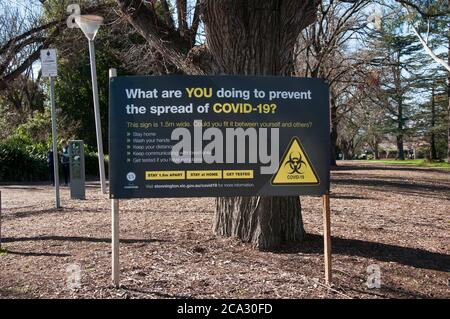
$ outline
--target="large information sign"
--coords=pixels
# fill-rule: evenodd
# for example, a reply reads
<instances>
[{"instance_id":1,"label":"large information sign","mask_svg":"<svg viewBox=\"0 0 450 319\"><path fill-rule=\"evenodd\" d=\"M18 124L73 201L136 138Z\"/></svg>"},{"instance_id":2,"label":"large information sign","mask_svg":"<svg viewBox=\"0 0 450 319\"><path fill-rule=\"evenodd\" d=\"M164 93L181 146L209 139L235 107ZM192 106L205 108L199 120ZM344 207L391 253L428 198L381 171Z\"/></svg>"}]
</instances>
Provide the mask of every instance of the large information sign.
<instances>
[{"instance_id":1,"label":"large information sign","mask_svg":"<svg viewBox=\"0 0 450 319\"><path fill-rule=\"evenodd\" d=\"M266 196L279 195L326 194L329 189L329 98L328 87L321 79L276 77L212 76L132 76L110 78L110 197L115 198L221 196Z\"/></svg>"}]
</instances>

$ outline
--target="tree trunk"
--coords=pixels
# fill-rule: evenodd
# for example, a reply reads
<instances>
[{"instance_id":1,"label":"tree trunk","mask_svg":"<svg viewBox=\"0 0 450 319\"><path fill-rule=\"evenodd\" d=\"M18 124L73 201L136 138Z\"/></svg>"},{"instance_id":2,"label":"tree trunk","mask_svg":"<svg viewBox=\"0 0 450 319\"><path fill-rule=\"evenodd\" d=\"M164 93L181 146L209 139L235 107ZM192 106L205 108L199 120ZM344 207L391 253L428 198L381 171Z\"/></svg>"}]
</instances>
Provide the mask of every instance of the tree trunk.
<instances>
[{"instance_id":1,"label":"tree trunk","mask_svg":"<svg viewBox=\"0 0 450 319\"><path fill-rule=\"evenodd\" d=\"M402 134L398 134L397 137L397 159L399 160L403 160L405 159L403 147L403 136Z\"/></svg>"},{"instance_id":2,"label":"tree trunk","mask_svg":"<svg viewBox=\"0 0 450 319\"><path fill-rule=\"evenodd\" d=\"M447 141L447 162L450 163L450 72L448 75L447 91L448 101L448 108L447 112L448 118L448 122ZM448 62L450 65L450 28L449 26L448 33ZM450 0L448 3L448 7L450 8Z\"/></svg>"},{"instance_id":3,"label":"tree trunk","mask_svg":"<svg viewBox=\"0 0 450 319\"><path fill-rule=\"evenodd\" d=\"M216 214L214 230L217 235L238 237L243 241L252 243L260 249L272 249L277 247L281 242L296 242L301 241L305 234L302 219L300 201L298 197L236 197L228 198L218 198L216 201Z\"/></svg>"},{"instance_id":4,"label":"tree trunk","mask_svg":"<svg viewBox=\"0 0 450 319\"><path fill-rule=\"evenodd\" d=\"M334 96L333 94L330 94L330 117L331 115L330 126L331 131L330 134L330 145L331 149L330 156L330 165L332 166L336 166L336 148L338 135L337 126L337 109L335 101Z\"/></svg>"},{"instance_id":5,"label":"tree trunk","mask_svg":"<svg viewBox=\"0 0 450 319\"><path fill-rule=\"evenodd\" d=\"M448 93L447 91L448 97L448 118L448 123L447 142L448 146L447 153L447 162L450 163L450 75L448 78ZM450 64L450 60L449 58L449 62Z\"/></svg>"},{"instance_id":6,"label":"tree trunk","mask_svg":"<svg viewBox=\"0 0 450 319\"><path fill-rule=\"evenodd\" d=\"M435 91L434 82L432 87L431 104L431 124L430 145L430 160L435 160L437 159L437 155L435 137L435 123L436 119L435 102Z\"/></svg>"},{"instance_id":7,"label":"tree trunk","mask_svg":"<svg viewBox=\"0 0 450 319\"><path fill-rule=\"evenodd\" d=\"M397 159L401 160L405 160L403 145L403 106L401 102L399 100L398 107L398 116L397 137L396 135L397 143Z\"/></svg>"},{"instance_id":8,"label":"tree trunk","mask_svg":"<svg viewBox=\"0 0 450 319\"><path fill-rule=\"evenodd\" d=\"M300 0L209 0L203 2L203 14L208 48L219 67L218 73L238 75L280 75L291 76L293 69L293 50L298 36L303 28L315 21L315 17L318 1ZM228 197L216 199L216 212L214 230L216 234L226 236L235 236L246 242L250 242L262 250L274 249L284 242L300 241L304 236L300 202L299 197Z\"/></svg>"},{"instance_id":9,"label":"tree trunk","mask_svg":"<svg viewBox=\"0 0 450 319\"><path fill-rule=\"evenodd\" d=\"M379 139L378 141L377 137L374 137L373 145L375 146L373 147L374 153L374 158L375 160L379 160Z\"/></svg>"},{"instance_id":10,"label":"tree trunk","mask_svg":"<svg viewBox=\"0 0 450 319\"><path fill-rule=\"evenodd\" d=\"M340 148L343 154L343 159L347 160L351 160L353 155L351 149L350 143L346 141L342 140L340 144Z\"/></svg>"},{"instance_id":11,"label":"tree trunk","mask_svg":"<svg viewBox=\"0 0 450 319\"><path fill-rule=\"evenodd\" d=\"M403 145L404 122L403 113L403 98L402 77L401 60L400 62L401 53L400 48L397 48L396 59L396 63L393 67L394 71L395 95L395 99L397 103L397 128L396 137L397 151L397 155L396 159L403 160L405 159Z\"/></svg>"}]
</instances>

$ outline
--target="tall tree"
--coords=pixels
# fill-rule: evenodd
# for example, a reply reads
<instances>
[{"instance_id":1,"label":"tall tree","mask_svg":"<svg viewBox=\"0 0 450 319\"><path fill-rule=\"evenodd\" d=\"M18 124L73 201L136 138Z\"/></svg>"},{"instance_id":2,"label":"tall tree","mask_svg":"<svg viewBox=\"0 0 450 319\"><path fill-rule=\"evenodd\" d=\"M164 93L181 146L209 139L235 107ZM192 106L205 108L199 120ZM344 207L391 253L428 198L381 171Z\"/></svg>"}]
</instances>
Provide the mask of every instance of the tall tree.
<instances>
[{"instance_id":1,"label":"tall tree","mask_svg":"<svg viewBox=\"0 0 450 319\"><path fill-rule=\"evenodd\" d=\"M410 24L413 32L417 37L428 55L429 55L448 72L447 82L449 88L447 92L448 103L447 108L447 160L450 164L450 0L423 1L419 0L398 0L407 11ZM446 48L445 52L438 53L438 48Z\"/></svg>"},{"instance_id":2,"label":"tall tree","mask_svg":"<svg viewBox=\"0 0 450 319\"><path fill-rule=\"evenodd\" d=\"M436 160L444 157L447 149L442 147L444 140L446 140L446 127L447 95L446 74L440 69L435 67L429 66L427 76L424 76L418 84L418 89L421 89L416 93L422 97L416 100L418 107L418 111L414 118L416 135L415 139L429 145L429 149L427 157L431 160Z\"/></svg>"},{"instance_id":3,"label":"tall tree","mask_svg":"<svg viewBox=\"0 0 450 319\"><path fill-rule=\"evenodd\" d=\"M296 52L296 75L310 77L318 77L324 79L330 86L330 139L331 153L330 165L336 165L336 152L338 137L338 128L341 117L341 109L348 105L342 104L342 96L346 95L346 91L355 84L350 78L357 73L364 61L358 58L358 54L354 54L357 49L350 49L349 42L355 43L357 39L367 26L367 18L364 10L371 1L355 1L350 4L331 0L324 0L319 4L318 17L316 22L306 28L301 34Z\"/></svg>"},{"instance_id":4,"label":"tall tree","mask_svg":"<svg viewBox=\"0 0 450 319\"><path fill-rule=\"evenodd\" d=\"M194 12L201 10L205 33L206 45L195 46L194 23L186 31L185 19L178 18L176 27L156 14L157 4L164 13L167 7L165 0L148 2L139 0L116 0L127 19L147 41L186 74L231 74L254 75L289 75L293 74L294 48L298 37L302 29L315 21L318 0L270 0L266 1L250 0L209 0L197 1L193 7L193 22L198 15ZM272 249L284 242L300 241L305 235L302 221L300 201L298 197L234 197L232 198L218 198L216 204L216 215L214 229L217 234L228 236L236 236L245 241L250 242L260 249ZM189 11L182 6L177 6L178 15Z\"/></svg>"},{"instance_id":5,"label":"tall tree","mask_svg":"<svg viewBox=\"0 0 450 319\"><path fill-rule=\"evenodd\" d=\"M410 104L408 103L410 96L412 83L417 79L421 66L418 59L420 47L413 35L404 35L404 31L405 24L397 10L389 13L391 15L395 15L397 19L384 19L380 29L375 30L371 38L368 55L372 55L371 64L376 66L381 77L380 85L382 89L377 91L378 96L373 97L379 99L379 104L385 108L387 116L391 119L392 125L391 133L395 135L397 147L397 158L401 160L405 160L404 147L404 139L407 132L407 124L410 113Z\"/></svg>"}]
</instances>

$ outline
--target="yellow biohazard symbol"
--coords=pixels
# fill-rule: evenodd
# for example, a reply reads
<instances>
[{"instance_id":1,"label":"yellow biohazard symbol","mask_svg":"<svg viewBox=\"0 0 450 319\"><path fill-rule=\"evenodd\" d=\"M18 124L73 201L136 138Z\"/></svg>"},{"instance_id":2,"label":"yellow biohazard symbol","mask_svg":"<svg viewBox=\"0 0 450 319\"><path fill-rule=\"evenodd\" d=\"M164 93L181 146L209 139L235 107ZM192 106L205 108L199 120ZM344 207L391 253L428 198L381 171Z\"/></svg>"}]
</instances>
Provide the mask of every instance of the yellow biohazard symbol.
<instances>
[{"instance_id":1,"label":"yellow biohazard symbol","mask_svg":"<svg viewBox=\"0 0 450 319\"><path fill-rule=\"evenodd\" d=\"M319 180L315 171L311 163L298 138L294 137L289 144L287 150L283 156L278 170L274 175L271 181L272 185L290 185L297 184L306 185L319 184Z\"/></svg>"}]
</instances>

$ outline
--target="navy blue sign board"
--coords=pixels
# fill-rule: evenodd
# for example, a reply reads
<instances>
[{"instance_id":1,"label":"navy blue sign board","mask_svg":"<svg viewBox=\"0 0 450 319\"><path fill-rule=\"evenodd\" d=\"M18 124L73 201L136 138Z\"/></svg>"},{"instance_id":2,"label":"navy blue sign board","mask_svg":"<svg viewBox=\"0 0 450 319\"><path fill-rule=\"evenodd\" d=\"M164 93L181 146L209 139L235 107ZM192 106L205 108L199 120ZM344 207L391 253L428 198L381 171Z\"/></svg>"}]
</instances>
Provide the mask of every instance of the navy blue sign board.
<instances>
[{"instance_id":1,"label":"navy blue sign board","mask_svg":"<svg viewBox=\"0 0 450 319\"><path fill-rule=\"evenodd\" d=\"M284 77L208 76L178 76L123 76L110 79L109 115L110 189L111 198L183 197L252 196L269 196L320 195L327 194L329 189L330 128L329 123L329 86L319 79Z\"/></svg>"}]
</instances>

